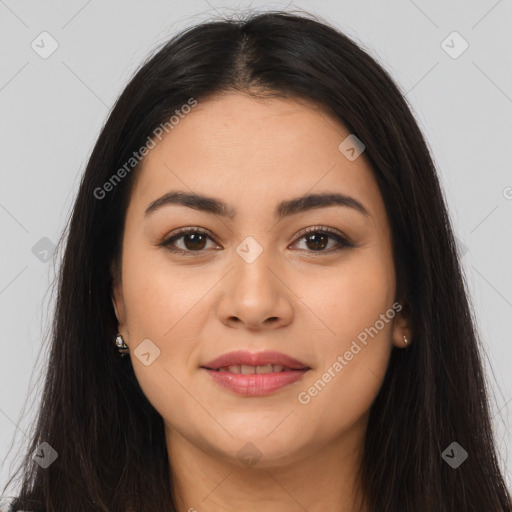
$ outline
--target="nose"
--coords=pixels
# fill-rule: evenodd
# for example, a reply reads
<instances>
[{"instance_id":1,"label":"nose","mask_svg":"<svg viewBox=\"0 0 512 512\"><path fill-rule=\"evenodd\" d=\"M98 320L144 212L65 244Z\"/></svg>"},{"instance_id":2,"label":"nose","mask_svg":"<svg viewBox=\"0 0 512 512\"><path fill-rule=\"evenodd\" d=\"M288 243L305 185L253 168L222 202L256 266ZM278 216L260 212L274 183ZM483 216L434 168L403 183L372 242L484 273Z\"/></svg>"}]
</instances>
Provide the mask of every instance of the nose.
<instances>
[{"instance_id":1,"label":"nose","mask_svg":"<svg viewBox=\"0 0 512 512\"><path fill-rule=\"evenodd\" d=\"M223 324L230 327L261 330L262 329L273 329L286 326L292 322L294 312L293 303L295 296L292 290L286 284L286 279L278 265L272 263L264 251L254 262L248 263L241 258L235 256L233 269L223 281L222 285L222 296L218 309L218 315Z\"/></svg>"}]
</instances>

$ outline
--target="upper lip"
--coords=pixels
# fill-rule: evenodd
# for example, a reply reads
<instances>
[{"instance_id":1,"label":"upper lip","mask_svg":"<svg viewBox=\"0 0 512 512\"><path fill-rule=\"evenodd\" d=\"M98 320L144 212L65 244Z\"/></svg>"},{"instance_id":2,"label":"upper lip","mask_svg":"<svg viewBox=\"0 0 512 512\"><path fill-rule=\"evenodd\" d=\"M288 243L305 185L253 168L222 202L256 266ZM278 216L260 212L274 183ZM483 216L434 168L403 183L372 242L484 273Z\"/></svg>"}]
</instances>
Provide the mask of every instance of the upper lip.
<instances>
[{"instance_id":1,"label":"upper lip","mask_svg":"<svg viewBox=\"0 0 512 512\"><path fill-rule=\"evenodd\" d=\"M252 366L279 365L298 370L309 369L309 367L300 361L280 352L272 351L265 351L254 353L242 350L226 353L203 365L201 367L214 370L234 365L248 365Z\"/></svg>"}]
</instances>

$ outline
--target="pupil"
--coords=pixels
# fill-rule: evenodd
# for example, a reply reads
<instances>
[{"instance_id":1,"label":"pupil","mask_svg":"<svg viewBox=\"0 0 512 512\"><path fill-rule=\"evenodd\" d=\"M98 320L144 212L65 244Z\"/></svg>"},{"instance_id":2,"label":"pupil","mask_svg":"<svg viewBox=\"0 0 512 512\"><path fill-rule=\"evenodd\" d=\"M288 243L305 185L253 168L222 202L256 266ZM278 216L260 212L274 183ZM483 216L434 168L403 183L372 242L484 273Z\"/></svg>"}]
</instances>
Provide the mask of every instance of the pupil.
<instances>
[{"instance_id":1,"label":"pupil","mask_svg":"<svg viewBox=\"0 0 512 512\"><path fill-rule=\"evenodd\" d=\"M327 237L325 234L317 233L318 234L313 234L308 236L306 243L308 244L313 241L313 239L319 237L323 239L323 242L326 242ZM314 249L321 249L325 247L326 243L321 244L323 243L320 242L320 246L318 243L314 244Z\"/></svg>"},{"instance_id":2,"label":"pupil","mask_svg":"<svg viewBox=\"0 0 512 512\"><path fill-rule=\"evenodd\" d=\"M184 239L185 247L186 245L187 249L194 250L198 250L204 248L205 237L201 234L187 234ZM192 247L191 244L187 243L187 240L192 240ZM203 240L200 239L203 238Z\"/></svg>"}]
</instances>

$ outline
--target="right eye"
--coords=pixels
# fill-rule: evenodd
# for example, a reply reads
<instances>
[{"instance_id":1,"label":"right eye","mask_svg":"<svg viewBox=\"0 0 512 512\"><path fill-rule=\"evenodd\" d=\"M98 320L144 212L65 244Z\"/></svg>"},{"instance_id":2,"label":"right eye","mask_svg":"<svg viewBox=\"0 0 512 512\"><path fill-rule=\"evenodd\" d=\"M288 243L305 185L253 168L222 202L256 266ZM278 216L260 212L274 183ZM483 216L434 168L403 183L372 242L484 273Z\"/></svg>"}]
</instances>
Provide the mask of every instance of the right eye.
<instances>
[{"instance_id":1,"label":"right eye","mask_svg":"<svg viewBox=\"0 0 512 512\"><path fill-rule=\"evenodd\" d=\"M213 239L207 231L201 228L182 228L180 229L164 239L159 245L164 247L172 252L182 254L191 254L202 252L205 247L205 242L209 239L214 242ZM183 239L184 248L177 248L175 244L179 239Z\"/></svg>"}]
</instances>

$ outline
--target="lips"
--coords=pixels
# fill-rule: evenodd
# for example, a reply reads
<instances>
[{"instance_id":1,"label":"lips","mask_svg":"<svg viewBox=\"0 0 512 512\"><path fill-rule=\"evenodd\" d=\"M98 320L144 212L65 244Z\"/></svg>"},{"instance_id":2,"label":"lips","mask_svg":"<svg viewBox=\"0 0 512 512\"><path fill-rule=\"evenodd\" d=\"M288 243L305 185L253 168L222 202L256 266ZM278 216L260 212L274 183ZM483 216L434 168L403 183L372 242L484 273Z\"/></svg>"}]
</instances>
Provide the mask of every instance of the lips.
<instances>
[{"instance_id":1,"label":"lips","mask_svg":"<svg viewBox=\"0 0 512 512\"><path fill-rule=\"evenodd\" d=\"M304 374L312 368L293 358L278 352L266 351L253 354L247 351L237 351L225 354L207 363L201 367L217 384L235 394L254 397L267 395L301 380Z\"/></svg>"},{"instance_id":2,"label":"lips","mask_svg":"<svg viewBox=\"0 0 512 512\"><path fill-rule=\"evenodd\" d=\"M263 367L274 366L281 371L285 368L287 370L305 370L310 368L300 361L280 352L268 351L253 353L246 351L234 351L222 355L201 366L204 368L212 370L229 369L231 366L235 371L232 373L249 373L247 368L245 368L246 372L236 371L236 367L240 367L240 371L244 367ZM260 373L270 373L267 370ZM252 372L256 374L261 372ZM279 368L281 365L283 368Z\"/></svg>"}]
</instances>

